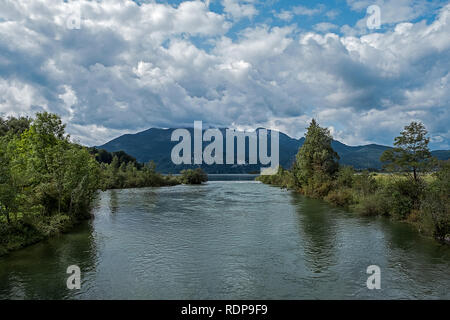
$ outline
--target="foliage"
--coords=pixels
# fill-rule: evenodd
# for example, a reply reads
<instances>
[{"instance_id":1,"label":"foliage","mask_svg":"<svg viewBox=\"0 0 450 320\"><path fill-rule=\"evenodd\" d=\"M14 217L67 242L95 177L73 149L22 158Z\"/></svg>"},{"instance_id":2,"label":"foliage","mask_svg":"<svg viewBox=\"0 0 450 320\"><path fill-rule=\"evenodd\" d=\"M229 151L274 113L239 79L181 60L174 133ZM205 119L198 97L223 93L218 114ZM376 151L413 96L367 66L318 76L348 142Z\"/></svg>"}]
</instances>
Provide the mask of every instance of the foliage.
<instances>
[{"instance_id":1,"label":"foliage","mask_svg":"<svg viewBox=\"0 0 450 320\"><path fill-rule=\"evenodd\" d=\"M355 202L356 202L351 208L356 212L360 213L361 215L368 216L376 216L383 215L388 216L390 212L390 209L388 201L389 199L384 192L377 191L377 192L369 194L364 194L358 197Z\"/></svg>"},{"instance_id":2,"label":"foliage","mask_svg":"<svg viewBox=\"0 0 450 320\"><path fill-rule=\"evenodd\" d=\"M11 135L19 136L25 131L29 129L32 119L31 119L27 117L19 117L21 118L10 117L6 119L4 119L0 117L0 137L8 134Z\"/></svg>"},{"instance_id":3,"label":"foliage","mask_svg":"<svg viewBox=\"0 0 450 320\"><path fill-rule=\"evenodd\" d=\"M94 147L93 148L89 148L89 150L90 154L94 155L96 160L100 163L109 164L113 161L114 157L117 157L118 164L119 168L124 162L126 166L127 165L131 162L134 166L140 169L144 166L143 165L139 163L136 159L123 151L109 152L103 149L98 149Z\"/></svg>"},{"instance_id":4,"label":"foliage","mask_svg":"<svg viewBox=\"0 0 450 320\"><path fill-rule=\"evenodd\" d=\"M338 172L336 176L336 183L337 187L344 187L351 188L353 185L355 172L353 168L349 166L344 166L340 167Z\"/></svg>"},{"instance_id":5,"label":"foliage","mask_svg":"<svg viewBox=\"0 0 450 320\"><path fill-rule=\"evenodd\" d=\"M260 175L257 179L257 180L267 184L269 184L289 189L295 188L295 180L293 175L291 171L287 170L280 166L279 167L277 173L273 175Z\"/></svg>"},{"instance_id":6,"label":"foliage","mask_svg":"<svg viewBox=\"0 0 450 320\"><path fill-rule=\"evenodd\" d=\"M360 173L353 176L353 188L358 195L367 196L373 194L377 189L378 187L377 182L373 177L368 171L364 171Z\"/></svg>"},{"instance_id":7,"label":"foliage","mask_svg":"<svg viewBox=\"0 0 450 320\"><path fill-rule=\"evenodd\" d=\"M324 198L332 190L333 186L333 181L332 177L320 171L314 173L305 181L307 182L302 184L301 191L306 195L315 198Z\"/></svg>"},{"instance_id":8,"label":"foliage","mask_svg":"<svg viewBox=\"0 0 450 320\"><path fill-rule=\"evenodd\" d=\"M36 114L35 120L26 118L2 120L1 125L2 130L6 130L0 138L0 160L2 164L0 168L0 226L1 224L0 241L1 251L6 251L14 241L18 247L37 241L57 232L63 231L68 226L89 216L91 204L98 188L99 174L99 165L84 147L71 143L65 132L65 126L57 115L44 112Z\"/></svg>"},{"instance_id":9,"label":"foliage","mask_svg":"<svg viewBox=\"0 0 450 320\"><path fill-rule=\"evenodd\" d=\"M337 169L336 154L331 147L331 137L328 130L319 127L317 123L313 120L308 128L305 143L300 149L291 171L287 171L281 168L275 176L261 176L257 179L265 183L284 187L288 185L300 192L308 196L322 199L334 205L348 207L355 212L368 216L387 216L393 219L413 223L423 232L431 235L440 240L447 239L450 235L450 161L442 162L440 168L431 176L428 172L435 167L435 162L428 149L429 140L426 136L426 130L421 123L412 122L395 140L395 148L385 151L382 157L383 161L389 162L387 166L390 170L403 172L409 174L371 174L367 171L355 173L353 168L344 166Z\"/></svg>"},{"instance_id":10,"label":"foliage","mask_svg":"<svg viewBox=\"0 0 450 320\"><path fill-rule=\"evenodd\" d=\"M323 190L330 177L337 171L339 166L338 164L339 156L333 149L331 145L332 139L329 129L320 127L313 118L307 130L304 143L297 154L293 172L298 186L302 186L315 184ZM313 194L317 192L314 189ZM317 193L322 194L322 192Z\"/></svg>"},{"instance_id":11,"label":"foliage","mask_svg":"<svg viewBox=\"0 0 450 320\"><path fill-rule=\"evenodd\" d=\"M431 225L431 232L436 239L444 240L450 233L450 160L442 163L439 171L435 173L436 179L429 185L422 204L423 220L426 225L427 220Z\"/></svg>"},{"instance_id":12,"label":"foliage","mask_svg":"<svg viewBox=\"0 0 450 320\"><path fill-rule=\"evenodd\" d=\"M197 169L189 169L181 171L181 175L180 182L184 184L201 184L208 181L208 177L206 173L200 168L195 168Z\"/></svg>"},{"instance_id":13,"label":"foliage","mask_svg":"<svg viewBox=\"0 0 450 320\"><path fill-rule=\"evenodd\" d=\"M156 167L154 163L150 162L145 165L141 165L131 161L126 164L126 162L121 163L118 157L114 156L110 164L102 163L101 166L101 179L100 186L103 190L110 189L135 188L146 187L153 187L170 186L179 184L178 180L171 176L164 176L161 174L156 172Z\"/></svg>"},{"instance_id":14,"label":"foliage","mask_svg":"<svg viewBox=\"0 0 450 320\"><path fill-rule=\"evenodd\" d=\"M386 196L390 209L390 214L394 219L399 220L405 220L410 213L412 209L417 209L420 205L419 201L423 191L423 185L420 181L414 182L408 180L402 179L394 179L383 187L383 192Z\"/></svg>"},{"instance_id":15,"label":"foliage","mask_svg":"<svg viewBox=\"0 0 450 320\"><path fill-rule=\"evenodd\" d=\"M413 180L417 183L419 179L419 174L425 172L429 172L432 168L435 162L428 147L429 139L426 137L427 131L422 123L418 122L412 122L407 126L406 126L399 136L395 138L394 148L386 150L381 156L380 161L388 163L384 166L389 170L404 172L410 174Z\"/></svg>"},{"instance_id":16,"label":"foliage","mask_svg":"<svg viewBox=\"0 0 450 320\"><path fill-rule=\"evenodd\" d=\"M353 194L351 189L349 188L343 187L345 188L334 189L329 192L324 198L324 200L328 202L333 204L333 205L346 207L350 206L353 202Z\"/></svg>"}]
</instances>

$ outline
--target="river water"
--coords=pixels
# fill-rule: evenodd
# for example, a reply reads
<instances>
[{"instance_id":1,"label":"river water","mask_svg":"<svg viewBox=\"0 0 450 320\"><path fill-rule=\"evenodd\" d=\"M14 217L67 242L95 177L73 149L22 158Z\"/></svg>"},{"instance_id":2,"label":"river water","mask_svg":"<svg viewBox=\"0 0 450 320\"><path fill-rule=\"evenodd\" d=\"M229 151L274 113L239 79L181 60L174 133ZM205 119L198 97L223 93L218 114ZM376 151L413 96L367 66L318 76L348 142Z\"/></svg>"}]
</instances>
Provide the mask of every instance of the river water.
<instances>
[{"instance_id":1,"label":"river water","mask_svg":"<svg viewBox=\"0 0 450 320\"><path fill-rule=\"evenodd\" d=\"M251 181L212 181L204 185L120 190L102 192L94 209L95 218L82 224L70 233L13 253L0 259L0 299L301 299L450 299L450 247L422 237L408 225L391 222L381 218L364 218L330 206L321 201L309 199L292 192ZM368 265L378 265L381 271L381 290L369 290L366 285L368 276L366 272ZM66 268L75 264L81 268L81 290L68 290Z\"/></svg>"}]
</instances>

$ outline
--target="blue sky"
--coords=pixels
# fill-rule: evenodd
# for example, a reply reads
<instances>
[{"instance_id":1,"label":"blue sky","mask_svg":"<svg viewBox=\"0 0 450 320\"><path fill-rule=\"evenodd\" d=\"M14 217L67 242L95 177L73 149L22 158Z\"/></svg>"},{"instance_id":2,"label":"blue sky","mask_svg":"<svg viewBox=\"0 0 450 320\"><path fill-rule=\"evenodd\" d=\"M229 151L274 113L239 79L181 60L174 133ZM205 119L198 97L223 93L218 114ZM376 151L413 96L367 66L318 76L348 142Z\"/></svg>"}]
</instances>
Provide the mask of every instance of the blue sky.
<instances>
[{"instance_id":1,"label":"blue sky","mask_svg":"<svg viewBox=\"0 0 450 320\"><path fill-rule=\"evenodd\" d=\"M294 137L300 138L312 117L329 128L336 139L351 145L374 143L391 145L395 136L412 120L422 121L430 132L432 149L450 149L449 109L450 91L450 4L446 1L406 0L264 1L255 0L159 1L106 0L101 1L75 0L0 0L0 115L30 115L44 110L60 114L73 138L87 145L99 145L121 134L138 132L152 127L177 127L192 126L194 120L202 120L205 125L249 129L261 126L280 130ZM367 8L374 5L380 10L380 25L378 29L369 28Z\"/></svg>"}]
</instances>

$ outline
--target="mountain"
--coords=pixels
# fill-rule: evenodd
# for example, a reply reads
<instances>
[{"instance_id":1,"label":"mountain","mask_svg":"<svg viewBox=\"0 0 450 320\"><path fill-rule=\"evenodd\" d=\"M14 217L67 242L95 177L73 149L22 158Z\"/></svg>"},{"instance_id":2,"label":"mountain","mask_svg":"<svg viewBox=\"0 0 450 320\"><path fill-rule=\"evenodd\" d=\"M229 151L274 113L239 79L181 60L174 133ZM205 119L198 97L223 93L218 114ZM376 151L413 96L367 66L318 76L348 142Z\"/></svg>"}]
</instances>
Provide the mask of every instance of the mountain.
<instances>
[{"instance_id":1,"label":"mountain","mask_svg":"<svg viewBox=\"0 0 450 320\"><path fill-rule=\"evenodd\" d=\"M171 150L179 141L171 142L171 135L174 129L168 129L153 128L134 134L125 134L97 148L106 150L110 152L123 151L132 156L142 163L146 163L153 160L157 166L157 171L165 173L178 173L183 169L197 167L199 165L174 165L171 159ZM379 159L384 150L391 148L387 146L372 144L360 146L349 146L333 139L332 147L340 156L340 163L344 165L350 165L358 169L382 169L382 164ZM305 138L295 139L281 132L279 134L279 146L280 164L285 168L290 168L294 160L299 148L303 145ZM248 164L242 165L208 165L204 164L200 166L208 173L244 173L259 172L261 164L253 165ZM440 160L445 160L450 159L450 150L438 150L431 153ZM226 141L225 128L220 128L224 138L223 148L225 160L226 154ZM192 139L191 148L193 153L193 128L186 128L191 134ZM246 154L248 154L248 139L246 139ZM209 142L203 142L203 148L209 144ZM270 142L268 148L270 154ZM262 129L258 127L257 132Z\"/></svg>"}]
</instances>

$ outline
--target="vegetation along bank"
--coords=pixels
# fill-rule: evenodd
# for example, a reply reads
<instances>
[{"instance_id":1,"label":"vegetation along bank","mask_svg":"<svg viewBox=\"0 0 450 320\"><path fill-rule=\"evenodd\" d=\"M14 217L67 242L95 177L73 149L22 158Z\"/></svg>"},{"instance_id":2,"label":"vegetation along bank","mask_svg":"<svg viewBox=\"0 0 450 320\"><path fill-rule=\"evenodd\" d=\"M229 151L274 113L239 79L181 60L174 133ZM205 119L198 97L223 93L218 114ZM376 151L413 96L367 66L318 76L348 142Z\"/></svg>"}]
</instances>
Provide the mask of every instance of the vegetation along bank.
<instances>
[{"instance_id":1,"label":"vegetation along bank","mask_svg":"<svg viewBox=\"0 0 450 320\"><path fill-rule=\"evenodd\" d=\"M92 205L98 190L125 188L173 186L181 183L190 184L198 184L206 181L207 177L201 169L183 171L180 177L164 176L156 172L154 164L140 164L132 157L123 152L109 153L103 150L85 147L71 141L59 116L45 112L37 114L35 118L0 118L0 256L12 251L68 231L75 225L85 219L89 219Z\"/></svg>"},{"instance_id":2,"label":"vegetation along bank","mask_svg":"<svg viewBox=\"0 0 450 320\"><path fill-rule=\"evenodd\" d=\"M438 162L432 157L428 147L429 140L426 129L421 123L413 122L404 129L394 142L394 148L387 150L382 154L381 159L385 165L386 174L363 172L357 172L351 167L338 165L339 157L331 146L332 138L328 129L320 127L316 121L312 120L305 137L305 142L299 150L295 161L290 170L279 168L277 174L257 177L261 182L295 190L307 196L322 199L334 205L345 207L350 210L366 216L385 216L391 219L411 223L424 235L431 236L440 241L449 240L450 232L450 160Z\"/></svg>"}]
</instances>

